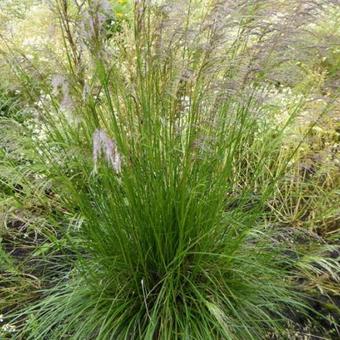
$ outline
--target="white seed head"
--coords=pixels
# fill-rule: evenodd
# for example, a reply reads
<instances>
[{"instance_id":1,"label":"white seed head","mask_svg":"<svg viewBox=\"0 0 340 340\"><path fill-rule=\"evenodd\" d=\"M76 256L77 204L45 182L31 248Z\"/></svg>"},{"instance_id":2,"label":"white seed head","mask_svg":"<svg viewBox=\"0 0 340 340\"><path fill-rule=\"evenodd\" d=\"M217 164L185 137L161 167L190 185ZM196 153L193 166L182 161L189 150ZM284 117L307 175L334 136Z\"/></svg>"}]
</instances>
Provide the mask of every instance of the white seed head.
<instances>
[{"instance_id":1,"label":"white seed head","mask_svg":"<svg viewBox=\"0 0 340 340\"><path fill-rule=\"evenodd\" d=\"M93 135L93 154L94 170L96 173L97 169L98 159L103 152L105 158L107 162L113 169L117 173L121 173L121 157L118 151L117 145L115 141L110 138L106 133L106 132L101 129L97 129Z\"/></svg>"},{"instance_id":2,"label":"white seed head","mask_svg":"<svg viewBox=\"0 0 340 340\"><path fill-rule=\"evenodd\" d=\"M16 326L11 324L5 324L2 326L2 330L7 333L12 333L16 332Z\"/></svg>"},{"instance_id":3,"label":"white seed head","mask_svg":"<svg viewBox=\"0 0 340 340\"><path fill-rule=\"evenodd\" d=\"M79 34L81 39L86 41L90 40L96 36L96 32L99 33L102 31L105 21L113 15L113 9L111 3L107 0L95 0L90 3L89 7L84 10L82 14L82 18L79 27L80 27Z\"/></svg>"},{"instance_id":4,"label":"white seed head","mask_svg":"<svg viewBox=\"0 0 340 340\"><path fill-rule=\"evenodd\" d=\"M57 74L52 77L51 85L52 83L52 94L54 95L58 95L61 91L62 97L62 99L60 105L61 108L67 111L72 111L74 107L74 103L69 90L69 84L65 76L58 74Z\"/></svg>"}]
</instances>

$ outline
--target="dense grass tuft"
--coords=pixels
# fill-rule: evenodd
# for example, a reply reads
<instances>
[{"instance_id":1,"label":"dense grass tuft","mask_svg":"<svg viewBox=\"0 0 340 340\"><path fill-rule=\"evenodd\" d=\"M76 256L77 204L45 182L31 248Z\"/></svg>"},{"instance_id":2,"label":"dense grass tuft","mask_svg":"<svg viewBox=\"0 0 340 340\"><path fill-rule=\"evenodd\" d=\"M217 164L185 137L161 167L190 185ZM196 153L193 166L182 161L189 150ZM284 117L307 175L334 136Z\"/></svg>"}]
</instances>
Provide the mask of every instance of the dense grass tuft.
<instances>
[{"instance_id":1,"label":"dense grass tuft","mask_svg":"<svg viewBox=\"0 0 340 340\"><path fill-rule=\"evenodd\" d=\"M39 97L32 126L23 127L25 137L13 149L29 150L29 162L22 165L49 186L41 191L59 204L50 215L55 234L46 236L52 243L47 266L55 269L55 276L49 272L52 284L41 290L37 302L23 308L16 306L15 319L22 339L263 339L270 333L278 335L284 330L290 309L304 313L306 308L293 282L298 254L277 229L267 223L276 187L296 149L279 158L286 129L303 108L305 99L301 96L285 108L284 118L277 119L275 110L268 100L272 87L257 68L269 61L270 54L262 53L275 36L267 32L258 39L254 21L265 9L255 1L247 7L231 8L238 21L219 22L220 10L230 11L224 6L210 2L206 9L189 2L172 3L162 6L143 1L126 8L116 27L107 1L86 1L83 7L74 2L57 0L55 9L64 43L64 73L38 77L27 72L23 64L13 64L13 70L27 91L29 100ZM228 29L234 39L224 39Z\"/></svg>"}]
</instances>

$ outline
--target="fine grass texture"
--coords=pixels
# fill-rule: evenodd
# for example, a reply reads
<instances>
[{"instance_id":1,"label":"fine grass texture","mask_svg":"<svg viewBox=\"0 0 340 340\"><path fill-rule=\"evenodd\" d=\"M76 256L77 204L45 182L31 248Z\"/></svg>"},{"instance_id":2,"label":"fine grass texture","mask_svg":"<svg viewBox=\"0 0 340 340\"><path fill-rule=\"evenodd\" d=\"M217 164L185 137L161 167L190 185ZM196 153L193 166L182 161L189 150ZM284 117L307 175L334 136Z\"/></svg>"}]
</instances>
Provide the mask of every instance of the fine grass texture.
<instances>
[{"instance_id":1,"label":"fine grass texture","mask_svg":"<svg viewBox=\"0 0 340 340\"><path fill-rule=\"evenodd\" d=\"M291 155L276 162L287 127L304 107L304 97L287 107L284 121L277 119L266 101L269 86L254 72L260 45L254 49L253 20L262 9L257 2L239 10L240 18L236 27L220 26L218 13L227 8L211 2L204 10L193 2L170 3L160 6L147 2L136 2L113 30L110 18L110 3L106 1L89 1L81 8L76 1L55 1L55 8L64 42L64 73L46 77L32 77L22 64L14 64L13 69L32 100L43 93L34 127L26 127L25 150L29 149L32 160L25 166L39 175L62 208L49 221L59 237L65 237L65 247L50 254L50 270L55 267L52 283L39 292L39 300L25 308L16 307L15 319L22 339L263 339L270 333L278 335L283 331L290 310L304 312L302 297L292 283L297 255L279 231L266 224L268 205L278 181L285 172ZM235 40L226 41L223 34L229 29ZM64 224L71 219L59 215L61 211L67 216L73 216L72 228Z\"/></svg>"}]
</instances>

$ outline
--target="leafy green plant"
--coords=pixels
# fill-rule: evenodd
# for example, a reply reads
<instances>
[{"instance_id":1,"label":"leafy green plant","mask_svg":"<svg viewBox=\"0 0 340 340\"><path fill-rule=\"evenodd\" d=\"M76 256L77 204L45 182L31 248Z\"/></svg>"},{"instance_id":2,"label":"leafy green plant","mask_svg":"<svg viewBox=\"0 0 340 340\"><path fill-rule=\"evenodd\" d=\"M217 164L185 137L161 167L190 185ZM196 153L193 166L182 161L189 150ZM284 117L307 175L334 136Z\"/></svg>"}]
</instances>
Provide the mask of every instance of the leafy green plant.
<instances>
[{"instance_id":1,"label":"leafy green plant","mask_svg":"<svg viewBox=\"0 0 340 340\"><path fill-rule=\"evenodd\" d=\"M238 8L230 14L228 9L212 2L205 10L191 2L161 6L139 1L130 16L113 35L106 33L110 7L108 1L89 1L82 7L75 2L55 1L64 41L66 68L63 74L32 76L22 64L13 63L13 70L36 105L37 118L23 130L28 138L18 140L29 150L30 162L20 169L20 173L27 169L49 184L47 192L43 187L42 196L45 203L60 205L57 212L47 212L53 222L47 228L47 241L33 253L33 258L48 254L47 262L57 275L51 285L40 291L39 300L14 313L20 337L27 339L59 339L65 337L76 339L107 339L116 338L169 339L191 338L216 339L262 339L270 332L281 334L289 308L304 311L304 304L292 281L296 260L280 232L266 225L267 207L277 181L285 171L290 154L276 163L286 128L303 107L304 98L287 106L285 119L275 123L271 106L262 104L269 90L253 69L259 47L254 40L254 17L264 9L257 2L246 8ZM220 10L227 11L226 15L240 15L237 26L220 25ZM231 29L235 39L225 41L223 33Z\"/></svg>"}]
</instances>

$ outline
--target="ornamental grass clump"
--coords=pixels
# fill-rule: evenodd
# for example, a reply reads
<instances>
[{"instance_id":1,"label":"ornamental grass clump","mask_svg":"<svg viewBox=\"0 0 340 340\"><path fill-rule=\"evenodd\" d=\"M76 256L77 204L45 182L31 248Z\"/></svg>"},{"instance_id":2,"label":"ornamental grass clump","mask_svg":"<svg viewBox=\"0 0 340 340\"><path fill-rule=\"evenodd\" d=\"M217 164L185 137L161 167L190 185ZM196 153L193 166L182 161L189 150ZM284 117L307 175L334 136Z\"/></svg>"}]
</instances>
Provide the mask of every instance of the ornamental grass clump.
<instances>
[{"instance_id":1,"label":"ornamental grass clump","mask_svg":"<svg viewBox=\"0 0 340 340\"><path fill-rule=\"evenodd\" d=\"M290 272L295 265L282 237L263 223L268 199L278 178L285 170L284 162L276 167L275 161L286 126L303 106L302 98L287 109L286 120L275 125L270 106L266 104L267 85L257 73L259 52L267 33L265 26L258 45L255 40L259 33L254 21L264 8L256 1L248 6L209 2L205 8L191 1L176 1L161 5L146 1L136 1L117 31L111 29L117 18L109 16L109 1L86 1L81 7L78 2L57 0L55 6L65 46L65 75L49 75L31 87L32 80L22 65L14 65L15 73L23 80L31 96L44 94L35 123L41 131L42 138L32 138L32 148L36 153L35 164L53 184L51 190L63 201L65 212L79 218L78 227L67 236L73 259L58 276L58 283L42 292L37 303L18 312L19 333L26 339L260 339L271 333L279 334L290 309L299 310L304 307L292 285ZM20 324L21 319L28 316L26 324ZM61 225L59 234L68 228Z\"/></svg>"}]
</instances>

